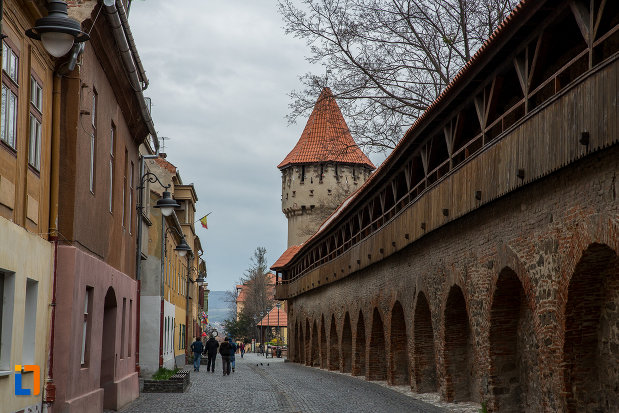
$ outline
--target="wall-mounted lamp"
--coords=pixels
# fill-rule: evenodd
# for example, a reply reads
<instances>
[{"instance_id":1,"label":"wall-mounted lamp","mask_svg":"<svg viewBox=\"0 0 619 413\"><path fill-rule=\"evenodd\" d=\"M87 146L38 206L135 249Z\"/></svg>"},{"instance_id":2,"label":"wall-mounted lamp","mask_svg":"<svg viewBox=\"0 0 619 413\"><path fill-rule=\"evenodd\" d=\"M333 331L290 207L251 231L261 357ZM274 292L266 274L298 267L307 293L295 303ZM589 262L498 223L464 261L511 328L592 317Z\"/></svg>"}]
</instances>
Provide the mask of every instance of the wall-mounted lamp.
<instances>
[{"instance_id":1,"label":"wall-mounted lamp","mask_svg":"<svg viewBox=\"0 0 619 413\"><path fill-rule=\"evenodd\" d=\"M81 30L81 26L78 21L69 17L67 11L67 4L61 0L48 0L47 7L48 11L48 15L37 20L34 28L29 29L25 32L28 37L38 40L41 40L48 53L57 58L63 56L70 51L74 43L84 42L89 40L89 35Z\"/></svg>"}]
</instances>

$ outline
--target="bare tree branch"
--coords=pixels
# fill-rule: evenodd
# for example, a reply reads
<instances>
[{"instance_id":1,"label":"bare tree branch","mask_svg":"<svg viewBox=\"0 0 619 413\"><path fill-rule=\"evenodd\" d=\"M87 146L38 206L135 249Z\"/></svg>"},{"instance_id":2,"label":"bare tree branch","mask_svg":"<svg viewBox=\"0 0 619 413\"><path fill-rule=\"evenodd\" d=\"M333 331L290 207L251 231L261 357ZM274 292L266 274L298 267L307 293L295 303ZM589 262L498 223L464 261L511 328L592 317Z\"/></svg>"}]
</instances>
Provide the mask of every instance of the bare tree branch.
<instances>
[{"instance_id":1,"label":"bare tree branch","mask_svg":"<svg viewBox=\"0 0 619 413\"><path fill-rule=\"evenodd\" d=\"M518 0L279 0L279 10L285 25L286 34L306 40L309 52L306 60L323 65L326 75L307 73L299 77L302 89L290 91L291 105L287 118L292 124L299 117L305 118L314 107L315 99L325 86L329 86L334 94L357 142L367 152L384 152L394 148L404 132L451 81L458 71L515 6Z\"/></svg>"}]
</instances>

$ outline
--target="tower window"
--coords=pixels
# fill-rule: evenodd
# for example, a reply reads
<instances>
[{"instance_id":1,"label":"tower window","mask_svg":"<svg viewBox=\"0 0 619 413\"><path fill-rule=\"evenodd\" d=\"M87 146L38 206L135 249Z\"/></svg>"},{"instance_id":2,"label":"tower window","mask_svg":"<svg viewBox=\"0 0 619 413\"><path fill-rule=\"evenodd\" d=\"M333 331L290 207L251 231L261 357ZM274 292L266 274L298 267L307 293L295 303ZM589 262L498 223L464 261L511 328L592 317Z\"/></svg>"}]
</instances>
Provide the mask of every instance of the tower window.
<instances>
[{"instance_id":1,"label":"tower window","mask_svg":"<svg viewBox=\"0 0 619 413\"><path fill-rule=\"evenodd\" d=\"M323 182L324 172L324 164L321 164L320 167L320 178L319 183L322 183Z\"/></svg>"},{"instance_id":2,"label":"tower window","mask_svg":"<svg viewBox=\"0 0 619 413\"><path fill-rule=\"evenodd\" d=\"M314 190L310 190L310 196L313 196L314 194Z\"/></svg>"},{"instance_id":3,"label":"tower window","mask_svg":"<svg viewBox=\"0 0 619 413\"><path fill-rule=\"evenodd\" d=\"M292 191L292 197L295 197L296 195L296 191Z\"/></svg>"},{"instance_id":4,"label":"tower window","mask_svg":"<svg viewBox=\"0 0 619 413\"><path fill-rule=\"evenodd\" d=\"M303 183L305 180L305 165L302 165L301 170L301 182Z\"/></svg>"}]
</instances>

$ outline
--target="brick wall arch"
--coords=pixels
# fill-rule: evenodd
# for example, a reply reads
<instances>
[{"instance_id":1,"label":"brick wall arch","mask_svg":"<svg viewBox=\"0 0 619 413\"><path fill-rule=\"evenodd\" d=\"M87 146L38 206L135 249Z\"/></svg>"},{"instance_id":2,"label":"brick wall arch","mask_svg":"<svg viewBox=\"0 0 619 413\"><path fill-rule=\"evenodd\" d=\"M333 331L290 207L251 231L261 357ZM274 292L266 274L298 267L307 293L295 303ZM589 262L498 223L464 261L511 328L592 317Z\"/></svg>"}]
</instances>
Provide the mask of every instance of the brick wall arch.
<instances>
[{"instance_id":1,"label":"brick wall arch","mask_svg":"<svg viewBox=\"0 0 619 413\"><path fill-rule=\"evenodd\" d=\"M319 334L316 320L314 319L312 327L311 351L311 365L315 367L320 367L320 360L318 340L318 336Z\"/></svg>"},{"instance_id":2,"label":"brick wall arch","mask_svg":"<svg viewBox=\"0 0 619 413\"><path fill-rule=\"evenodd\" d=\"M352 375L359 376L366 376L366 334L365 321L362 310L359 310L359 314L357 320L355 336L355 343L353 359Z\"/></svg>"},{"instance_id":3,"label":"brick wall arch","mask_svg":"<svg viewBox=\"0 0 619 413\"><path fill-rule=\"evenodd\" d=\"M339 354L339 350L337 329L336 322L334 313L332 314L330 326L329 336L328 359L328 370L339 370L340 359Z\"/></svg>"},{"instance_id":4,"label":"brick wall arch","mask_svg":"<svg viewBox=\"0 0 619 413\"><path fill-rule=\"evenodd\" d=\"M305 332L303 345L304 361L306 365L310 365L311 363L310 347L311 339L311 332L309 318L305 318L305 327L304 332Z\"/></svg>"},{"instance_id":5,"label":"brick wall arch","mask_svg":"<svg viewBox=\"0 0 619 413\"><path fill-rule=\"evenodd\" d=\"M535 392L538 374L537 369L538 364L537 349L538 344L536 339L533 316L524 288L516 272L511 268L505 267L499 273L492 297L490 315L490 329L489 333L490 355L489 390L491 397L490 409L507 413L525 411L539 411L539 406L530 406L529 392Z\"/></svg>"},{"instance_id":6,"label":"brick wall arch","mask_svg":"<svg viewBox=\"0 0 619 413\"><path fill-rule=\"evenodd\" d=\"M444 306L444 344L443 353L444 383L442 389L442 395L446 400L455 402L473 400L473 395L471 389L473 385L472 380L473 375L474 352L469 318L464 294L459 285L453 285L449 290L449 294Z\"/></svg>"},{"instance_id":7,"label":"brick wall arch","mask_svg":"<svg viewBox=\"0 0 619 413\"><path fill-rule=\"evenodd\" d=\"M431 312L429 304L425 294L421 290L417 297L415 308L413 325L414 335L414 346L413 350L414 360L414 379L416 391L421 393L437 391L438 387L437 382L437 376L434 337Z\"/></svg>"},{"instance_id":8,"label":"brick wall arch","mask_svg":"<svg viewBox=\"0 0 619 413\"><path fill-rule=\"evenodd\" d=\"M320 346L320 367L326 370L328 364L327 355L328 350L327 346L327 342L325 322L324 314L321 315Z\"/></svg>"},{"instance_id":9,"label":"brick wall arch","mask_svg":"<svg viewBox=\"0 0 619 413\"><path fill-rule=\"evenodd\" d=\"M386 354L385 335L384 330L383 319L377 307L374 307L372 318L370 340L368 350L368 366L366 376L368 380L379 380L377 381L387 380L387 366L385 354Z\"/></svg>"},{"instance_id":10,"label":"brick wall arch","mask_svg":"<svg viewBox=\"0 0 619 413\"><path fill-rule=\"evenodd\" d=\"M350 317L349 312L346 312L342 329L341 350L342 358L341 367L342 365L341 371L345 373L351 373L352 369L352 331Z\"/></svg>"},{"instance_id":11,"label":"brick wall arch","mask_svg":"<svg viewBox=\"0 0 619 413\"><path fill-rule=\"evenodd\" d=\"M617 366L617 350L619 343L617 328L619 293L619 262L616 251L604 244L592 243L583 252L575 267L568 286L567 297L564 313L565 318L562 369L563 382L564 406L566 412L594 411L609 411L619 405L619 397L616 390L619 385L619 370Z\"/></svg>"},{"instance_id":12,"label":"brick wall arch","mask_svg":"<svg viewBox=\"0 0 619 413\"><path fill-rule=\"evenodd\" d=\"M401 385L406 384L410 386L408 350L408 339L405 316L403 308L399 301L396 301L391 312L390 329L390 342L388 355L389 357L389 371L388 380L390 384Z\"/></svg>"}]
</instances>

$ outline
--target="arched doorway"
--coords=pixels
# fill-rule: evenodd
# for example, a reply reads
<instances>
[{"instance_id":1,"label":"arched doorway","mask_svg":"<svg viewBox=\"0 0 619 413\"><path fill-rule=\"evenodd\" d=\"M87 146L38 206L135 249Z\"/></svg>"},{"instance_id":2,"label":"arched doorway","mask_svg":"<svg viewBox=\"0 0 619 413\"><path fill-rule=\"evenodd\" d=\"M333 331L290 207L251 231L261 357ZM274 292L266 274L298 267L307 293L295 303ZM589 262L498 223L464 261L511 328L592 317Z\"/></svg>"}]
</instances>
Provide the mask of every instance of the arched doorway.
<instances>
[{"instance_id":1,"label":"arched doorway","mask_svg":"<svg viewBox=\"0 0 619 413\"><path fill-rule=\"evenodd\" d=\"M390 366L389 383L393 385L399 385L410 384L408 361L408 344L405 319L404 318L404 312L400 302L396 302L392 310L390 338L390 350L389 354Z\"/></svg>"},{"instance_id":2,"label":"arched doorway","mask_svg":"<svg viewBox=\"0 0 619 413\"><path fill-rule=\"evenodd\" d=\"M321 318L320 342L320 367L326 370L327 366L327 345L326 332L324 316L323 314Z\"/></svg>"},{"instance_id":3,"label":"arched doorway","mask_svg":"<svg viewBox=\"0 0 619 413\"><path fill-rule=\"evenodd\" d=\"M329 350L329 364L328 366L329 370L339 370L339 353L338 338L335 317L332 315L330 331Z\"/></svg>"},{"instance_id":4,"label":"arched doorway","mask_svg":"<svg viewBox=\"0 0 619 413\"><path fill-rule=\"evenodd\" d=\"M366 376L366 348L365 325L363 314L360 309L357 324L355 346L355 350L353 362L352 375L359 376Z\"/></svg>"},{"instance_id":5,"label":"arched doorway","mask_svg":"<svg viewBox=\"0 0 619 413\"><path fill-rule=\"evenodd\" d=\"M449 401L455 401L455 402L471 400L471 390L472 364L474 360L471 339L468 315L464 296L462 291L459 286L453 285L450 290L445 308L445 341L444 348L445 370L446 374L445 381L446 386L444 397Z\"/></svg>"},{"instance_id":6,"label":"arched doorway","mask_svg":"<svg viewBox=\"0 0 619 413\"><path fill-rule=\"evenodd\" d=\"M490 376L490 392L493 396L493 410L509 413L537 410L525 407L528 380L525 379L529 369L533 369L537 364L533 345L529 345L526 351L522 342L525 338L531 343L535 336L532 326L532 314L528 308L523 288L515 272L509 268L504 268L499 275L493 296L490 317L490 357L491 361ZM527 367L527 359L532 359L531 365Z\"/></svg>"},{"instance_id":7,"label":"arched doorway","mask_svg":"<svg viewBox=\"0 0 619 413\"><path fill-rule=\"evenodd\" d=\"M437 391L437 379L433 330L430 308L424 293L420 292L417 298L414 319L414 345L415 375L416 391L420 393L433 392Z\"/></svg>"},{"instance_id":8,"label":"arched doorway","mask_svg":"<svg viewBox=\"0 0 619 413\"><path fill-rule=\"evenodd\" d=\"M104 391L104 408L116 409L116 404L112 397L106 397L109 393L111 396L112 390L110 387L114 384L115 367L116 333L117 303L113 287L109 287L106 293L104 302L103 323L101 341L101 361L100 386Z\"/></svg>"},{"instance_id":9,"label":"arched doorway","mask_svg":"<svg viewBox=\"0 0 619 413\"><path fill-rule=\"evenodd\" d=\"M311 350L311 365L315 367L319 367L320 363L319 357L318 336L318 330L316 320L314 320L312 328L312 338L311 343L312 341Z\"/></svg>"},{"instance_id":10,"label":"arched doorway","mask_svg":"<svg viewBox=\"0 0 619 413\"><path fill-rule=\"evenodd\" d=\"M374 380L381 381L387 379L387 374L386 357L384 357L385 345L383 321L377 308L374 308L372 320L372 327L370 339L368 372L367 376L368 380Z\"/></svg>"},{"instance_id":11,"label":"arched doorway","mask_svg":"<svg viewBox=\"0 0 619 413\"><path fill-rule=\"evenodd\" d=\"M347 373L351 373L352 369L352 333L349 313L346 311L342 332L342 342L341 346L342 362L342 372Z\"/></svg>"},{"instance_id":12,"label":"arched doorway","mask_svg":"<svg viewBox=\"0 0 619 413\"><path fill-rule=\"evenodd\" d=\"M566 408L569 413L582 412L613 411L619 404L619 377L617 373L617 352L619 341L616 330L619 308L619 264L616 252L606 245L595 243L588 247L577 264L569 284L567 301L565 309L565 332L563 352L563 374Z\"/></svg>"}]
</instances>

